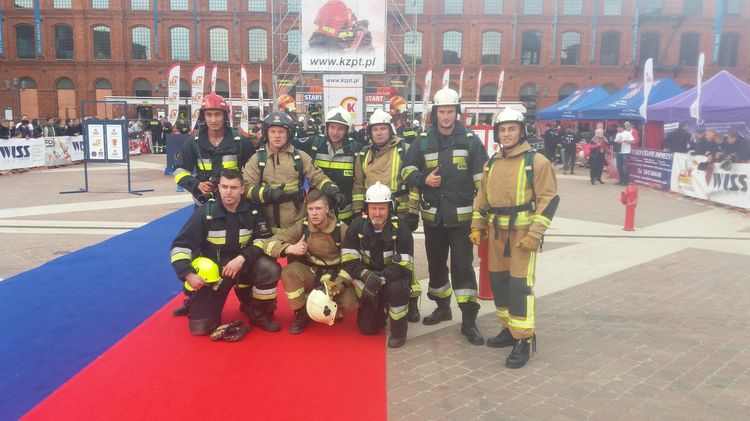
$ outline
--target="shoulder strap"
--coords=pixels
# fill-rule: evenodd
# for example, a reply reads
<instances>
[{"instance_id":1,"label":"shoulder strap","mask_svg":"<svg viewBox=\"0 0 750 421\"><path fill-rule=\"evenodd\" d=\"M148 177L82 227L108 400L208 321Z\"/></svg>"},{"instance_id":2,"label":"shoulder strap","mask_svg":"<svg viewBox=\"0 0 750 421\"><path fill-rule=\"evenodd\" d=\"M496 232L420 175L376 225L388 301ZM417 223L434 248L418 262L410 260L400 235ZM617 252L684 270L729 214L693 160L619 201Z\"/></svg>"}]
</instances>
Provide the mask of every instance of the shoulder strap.
<instances>
[{"instance_id":1,"label":"shoulder strap","mask_svg":"<svg viewBox=\"0 0 750 421\"><path fill-rule=\"evenodd\" d=\"M298 150L295 148L293 148L293 157L294 167L298 174L298 189L302 190L303 188L305 176L304 175L304 168L302 160Z\"/></svg>"},{"instance_id":2,"label":"shoulder strap","mask_svg":"<svg viewBox=\"0 0 750 421\"><path fill-rule=\"evenodd\" d=\"M536 151L532 149L525 152L524 155L524 165L526 174L527 184L532 190L532 201L536 201L536 197L534 185L534 177L533 168L535 155Z\"/></svg>"},{"instance_id":3,"label":"shoulder strap","mask_svg":"<svg viewBox=\"0 0 750 421\"><path fill-rule=\"evenodd\" d=\"M208 220L212 220L213 218L212 214L213 208L215 204L215 199L211 198L206 202L205 211L205 219Z\"/></svg>"},{"instance_id":4,"label":"shoulder strap","mask_svg":"<svg viewBox=\"0 0 750 421\"><path fill-rule=\"evenodd\" d=\"M260 171L259 182L260 185L263 181L263 176L266 163L268 156L267 152L264 146L257 152L258 154L258 163Z\"/></svg>"}]
</instances>

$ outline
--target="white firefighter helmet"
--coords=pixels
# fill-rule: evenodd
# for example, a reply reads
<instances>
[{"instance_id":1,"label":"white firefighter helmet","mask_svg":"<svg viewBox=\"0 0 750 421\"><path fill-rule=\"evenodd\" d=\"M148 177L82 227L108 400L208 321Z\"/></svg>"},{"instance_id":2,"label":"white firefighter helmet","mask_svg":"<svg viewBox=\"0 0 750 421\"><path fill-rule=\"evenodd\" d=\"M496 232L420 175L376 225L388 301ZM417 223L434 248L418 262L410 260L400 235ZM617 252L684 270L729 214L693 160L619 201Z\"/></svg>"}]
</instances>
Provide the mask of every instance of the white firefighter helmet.
<instances>
[{"instance_id":1,"label":"white firefighter helmet","mask_svg":"<svg viewBox=\"0 0 750 421\"><path fill-rule=\"evenodd\" d=\"M337 311L337 304L329 296L324 283L324 286L314 289L309 295L306 304L306 310L310 318L314 321L332 326L335 322Z\"/></svg>"},{"instance_id":2,"label":"white firefighter helmet","mask_svg":"<svg viewBox=\"0 0 750 421\"><path fill-rule=\"evenodd\" d=\"M416 127L420 127L420 121L415 119L414 121L413 119L412 125Z\"/></svg>"},{"instance_id":3,"label":"white firefighter helmet","mask_svg":"<svg viewBox=\"0 0 750 421\"><path fill-rule=\"evenodd\" d=\"M448 87L444 87L436 92L433 99L433 106L460 105L460 99L458 93L454 90Z\"/></svg>"},{"instance_id":4,"label":"white firefighter helmet","mask_svg":"<svg viewBox=\"0 0 750 421\"><path fill-rule=\"evenodd\" d=\"M326 124L331 123L336 123L341 124L347 126L350 130L352 127L352 123L351 114L342 107L338 106L333 108L326 113Z\"/></svg>"},{"instance_id":5,"label":"white firefighter helmet","mask_svg":"<svg viewBox=\"0 0 750 421\"><path fill-rule=\"evenodd\" d=\"M392 200L392 196L391 189L378 181L367 189L365 197L365 203L390 203Z\"/></svg>"},{"instance_id":6,"label":"white firefighter helmet","mask_svg":"<svg viewBox=\"0 0 750 421\"><path fill-rule=\"evenodd\" d=\"M527 135L526 132L526 121L523 113L511 107L506 107L495 117L494 130L494 139L496 143L500 143L499 138L499 127L501 123L514 122L519 124L521 128L521 135L519 143L525 139Z\"/></svg>"},{"instance_id":7,"label":"white firefighter helmet","mask_svg":"<svg viewBox=\"0 0 750 421\"><path fill-rule=\"evenodd\" d=\"M392 116L388 113L381 109L376 109L370 117L368 126L367 127L368 134L371 138L372 134L372 126L380 124L387 124L390 128L390 132L391 136L395 135L396 131L395 127L392 123Z\"/></svg>"}]
</instances>

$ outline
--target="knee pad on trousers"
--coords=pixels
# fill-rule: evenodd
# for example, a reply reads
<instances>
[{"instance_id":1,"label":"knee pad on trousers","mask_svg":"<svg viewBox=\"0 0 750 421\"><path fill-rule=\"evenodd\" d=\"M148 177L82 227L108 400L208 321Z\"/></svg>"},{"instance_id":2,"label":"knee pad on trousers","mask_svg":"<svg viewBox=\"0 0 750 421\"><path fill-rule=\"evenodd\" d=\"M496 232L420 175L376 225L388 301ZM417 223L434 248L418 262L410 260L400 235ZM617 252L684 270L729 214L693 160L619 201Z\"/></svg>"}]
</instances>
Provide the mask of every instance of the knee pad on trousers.
<instances>
[{"instance_id":1,"label":"knee pad on trousers","mask_svg":"<svg viewBox=\"0 0 750 421\"><path fill-rule=\"evenodd\" d=\"M531 288L526 283L526 278L522 278L510 277L509 284L509 313L511 316L522 317L522 318L527 316L527 298L531 293Z\"/></svg>"},{"instance_id":2,"label":"knee pad on trousers","mask_svg":"<svg viewBox=\"0 0 750 421\"><path fill-rule=\"evenodd\" d=\"M253 283L256 287L261 289L265 286L269 286L272 287L276 285L281 273L281 266L276 260L266 256L260 256L253 265L251 271L254 278Z\"/></svg>"},{"instance_id":3,"label":"knee pad on trousers","mask_svg":"<svg viewBox=\"0 0 750 421\"><path fill-rule=\"evenodd\" d=\"M499 272L490 272L490 283L493 294L495 306L506 308L509 306L509 283L510 275L509 271L503 271Z\"/></svg>"},{"instance_id":4,"label":"knee pad on trousers","mask_svg":"<svg viewBox=\"0 0 750 421\"><path fill-rule=\"evenodd\" d=\"M203 336L209 334L220 325L220 318L214 317L209 318L201 319L189 319L189 329L192 335L199 336Z\"/></svg>"},{"instance_id":5,"label":"knee pad on trousers","mask_svg":"<svg viewBox=\"0 0 750 421\"><path fill-rule=\"evenodd\" d=\"M407 304L410 296L410 279L403 279L389 280L384 287L384 291L391 305L398 306Z\"/></svg>"}]
</instances>

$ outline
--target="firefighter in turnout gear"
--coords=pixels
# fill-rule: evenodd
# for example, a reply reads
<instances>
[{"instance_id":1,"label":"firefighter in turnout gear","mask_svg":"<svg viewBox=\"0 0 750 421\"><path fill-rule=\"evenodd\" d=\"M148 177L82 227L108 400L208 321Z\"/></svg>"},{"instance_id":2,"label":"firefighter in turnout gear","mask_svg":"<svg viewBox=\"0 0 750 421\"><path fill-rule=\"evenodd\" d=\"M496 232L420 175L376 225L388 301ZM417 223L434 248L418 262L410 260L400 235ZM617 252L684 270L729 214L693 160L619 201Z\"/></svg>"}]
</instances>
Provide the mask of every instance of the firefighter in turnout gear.
<instances>
[{"instance_id":1,"label":"firefighter in turnout gear","mask_svg":"<svg viewBox=\"0 0 750 421\"><path fill-rule=\"evenodd\" d=\"M367 214L354 219L347 232L342 247L342 268L339 273L338 282L354 284L356 294L360 299L360 306L357 320L360 331L367 335L377 334L385 325L389 316L391 335L388 340L388 347L394 348L401 347L405 343L408 325L406 319L411 282L414 270L413 257L413 241L411 230L402 224L393 212L391 189L377 181L366 193Z\"/></svg>"},{"instance_id":2,"label":"firefighter in turnout gear","mask_svg":"<svg viewBox=\"0 0 750 421\"><path fill-rule=\"evenodd\" d=\"M328 290L338 292L334 300L339 308L339 314L348 314L356 311L358 305L356 296L350 282L344 282L337 277L341 262L341 245L347 229L346 225L338 220L330 205L329 199L321 190L314 190L308 194L306 201L307 216L293 225L277 233L272 237L264 241L263 250L273 258L288 257L288 264L280 274L289 304L296 316L289 329L290 334L300 334L306 329L310 319L305 306L308 294L324 282L328 282Z\"/></svg>"},{"instance_id":3,"label":"firefighter in turnout gear","mask_svg":"<svg viewBox=\"0 0 750 421\"><path fill-rule=\"evenodd\" d=\"M304 143L295 143L295 146L309 154L317 166L334 182L346 199L344 207L338 209L338 219L348 224L353 218L352 203L352 191L354 183L354 170L356 154L362 149L359 143L349 138L348 134L352 127L351 114L342 107L334 107L326 115L326 135L309 137Z\"/></svg>"},{"instance_id":4,"label":"firefighter in turnout gear","mask_svg":"<svg viewBox=\"0 0 750 421\"><path fill-rule=\"evenodd\" d=\"M224 98L213 92L205 96L198 118L206 123L192 139L185 142L180 155L174 165L174 176L176 183L194 196L197 206L212 198L217 186L218 176L223 168L241 170L254 151L248 139L240 136L238 132L234 132L229 125L229 108Z\"/></svg>"},{"instance_id":5,"label":"firefighter in turnout gear","mask_svg":"<svg viewBox=\"0 0 750 421\"><path fill-rule=\"evenodd\" d=\"M242 173L233 169L224 169L218 181L219 200L211 199L196 210L172 243L171 262L179 279L186 282L193 291L188 317L190 332L195 335L206 335L220 326L222 309L232 286L240 302L240 310L248 315L252 324L270 332L280 331L279 324L272 319L276 304L276 288L281 267L275 260L265 255L256 242L271 235L271 230L261 210L243 199ZM191 262L201 256L210 259L221 269L221 280L205 279L197 273Z\"/></svg>"},{"instance_id":6,"label":"firefighter in turnout gear","mask_svg":"<svg viewBox=\"0 0 750 421\"><path fill-rule=\"evenodd\" d=\"M525 120L523 114L511 108L506 108L497 115L494 127L494 139L500 146L500 150L486 163L475 202L470 241L478 245L483 238L489 236L489 275L497 312L503 327L499 334L486 342L489 347L514 347L506 361L507 368L519 368L525 365L535 347L535 304L534 293L536 256L545 231L549 226L560 200L556 192L556 179L552 164L542 153L535 153L526 141Z\"/></svg>"},{"instance_id":7,"label":"firefighter in turnout gear","mask_svg":"<svg viewBox=\"0 0 750 421\"><path fill-rule=\"evenodd\" d=\"M366 190L377 182L389 187L394 198L395 209L397 216L407 223L412 232L417 229L419 218L419 197L416 189L409 189L402 174L408 147L401 139L397 137L389 114L381 110L376 110L370 118L367 130L371 143L363 148L355 162L355 175L353 191L353 210L355 214L361 213L363 206L364 194ZM408 321L419 322L420 316L417 303L422 291L416 278L412 280Z\"/></svg>"},{"instance_id":8,"label":"firefighter in turnout gear","mask_svg":"<svg viewBox=\"0 0 750 421\"><path fill-rule=\"evenodd\" d=\"M344 205L346 199L335 184L323 172L320 168L316 167L308 154L294 147L290 142L293 122L289 116L279 111L274 111L268 115L264 121L266 145L253 155L244 168L244 175L247 191L245 197L253 203L262 207L275 231L292 225L304 216L304 194L303 185L306 178L309 182L310 186L324 192L334 199L338 206Z\"/></svg>"},{"instance_id":9,"label":"firefighter in turnout gear","mask_svg":"<svg viewBox=\"0 0 750 421\"><path fill-rule=\"evenodd\" d=\"M480 140L457 120L457 115L461 113L459 95L449 88L442 88L435 95L430 117L435 124L412 145L407 155L407 164L403 170L403 176L410 187L419 188L421 195L421 216L424 224L426 253L428 261L429 279L428 297L437 302L437 309L423 320L423 324L430 325L453 319L450 305L451 295L455 294L462 316L461 332L471 344L482 345L485 340L474 323L480 307L477 301L477 283L473 265L473 248L468 236L470 229L474 196L486 158L486 153ZM447 261L450 250L450 281Z\"/></svg>"}]
</instances>

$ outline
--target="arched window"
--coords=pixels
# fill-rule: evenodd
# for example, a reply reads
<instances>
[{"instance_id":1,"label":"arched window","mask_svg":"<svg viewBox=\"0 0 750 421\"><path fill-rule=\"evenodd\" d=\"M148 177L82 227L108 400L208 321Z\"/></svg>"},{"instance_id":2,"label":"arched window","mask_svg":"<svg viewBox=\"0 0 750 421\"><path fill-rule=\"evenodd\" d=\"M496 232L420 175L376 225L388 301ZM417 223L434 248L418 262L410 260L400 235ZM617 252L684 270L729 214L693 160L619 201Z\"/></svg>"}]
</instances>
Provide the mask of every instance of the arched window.
<instances>
[{"instance_id":1,"label":"arched window","mask_svg":"<svg viewBox=\"0 0 750 421\"><path fill-rule=\"evenodd\" d=\"M216 62L225 62L229 61L228 36L228 30L224 28L219 27L217 28L213 28L209 30L209 52L210 60Z\"/></svg>"},{"instance_id":2,"label":"arched window","mask_svg":"<svg viewBox=\"0 0 750 421\"><path fill-rule=\"evenodd\" d=\"M614 66L619 64L620 36L620 32L614 31L605 31L602 35L600 60L600 64L604 66Z\"/></svg>"},{"instance_id":3,"label":"arched window","mask_svg":"<svg viewBox=\"0 0 750 421\"><path fill-rule=\"evenodd\" d=\"M94 84L95 92L95 97L97 101L105 101L106 97L112 95L112 85L108 80L104 79L97 79ZM103 103L99 102L96 106L96 116L102 118L107 117L107 111L108 107Z\"/></svg>"},{"instance_id":4,"label":"arched window","mask_svg":"<svg viewBox=\"0 0 750 421\"><path fill-rule=\"evenodd\" d=\"M248 41L249 51L248 56L250 62L266 62L268 59L268 40L267 31L263 29L256 28L248 30Z\"/></svg>"},{"instance_id":5,"label":"arched window","mask_svg":"<svg viewBox=\"0 0 750 421\"><path fill-rule=\"evenodd\" d=\"M134 59L147 60L151 60L151 32L149 28L145 27L135 27L131 29L132 57Z\"/></svg>"},{"instance_id":6,"label":"arched window","mask_svg":"<svg viewBox=\"0 0 750 421\"><path fill-rule=\"evenodd\" d=\"M684 33L681 37L680 46L679 61L680 65L687 66L696 66L698 63L700 34L696 33Z\"/></svg>"},{"instance_id":7,"label":"arched window","mask_svg":"<svg viewBox=\"0 0 750 421\"><path fill-rule=\"evenodd\" d=\"M640 55L640 64L643 65L649 58L653 58L653 65L656 66L659 64L660 38L660 33L648 32L650 33L644 33L641 40Z\"/></svg>"},{"instance_id":8,"label":"arched window","mask_svg":"<svg viewBox=\"0 0 750 421\"><path fill-rule=\"evenodd\" d=\"M55 53L57 59L74 59L74 51L73 30L71 26L67 25L58 25L54 27L55 43Z\"/></svg>"},{"instance_id":9,"label":"arched window","mask_svg":"<svg viewBox=\"0 0 750 421\"><path fill-rule=\"evenodd\" d=\"M462 33L455 31L448 31L443 34L443 37L442 64L461 64L462 40Z\"/></svg>"},{"instance_id":10,"label":"arched window","mask_svg":"<svg viewBox=\"0 0 750 421\"><path fill-rule=\"evenodd\" d=\"M417 64L422 64L422 47L423 33L416 31L404 32L404 58L406 63L412 63L413 61Z\"/></svg>"},{"instance_id":11,"label":"arched window","mask_svg":"<svg viewBox=\"0 0 750 421\"><path fill-rule=\"evenodd\" d=\"M184 27L174 27L170 29L171 53L171 59L176 61L177 60L190 61L190 32L188 28Z\"/></svg>"},{"instance_id":12,"label":"arched window","mask_svg":"<svg viewBox=\"0 0 750 421\"><path fill-rule=\"evenodd\" d=\"M111 90L112 89L112 85L111 84L108 80L104 79L97 79L95 83L95 88L96 90L103 89Z\"/></svg>"},{"instance_id":13,"label":"arched window","mask_svg":"<svg viewBox=\"0 0 750 421\"><path fill-rule=\"evenodd\" d=\"M35 31L33 26L29 25L18 25L15 29L16 34L17 56L19 58L35 58Z\"/></svg>"},{"instance_id":14,"label":"arched window","mask_svg":"<svg viewBox=\"0 0 750 421\"><path fill-rule=\"evenodd\" d=\"M497 97L497 84L487 84L482 86L480 90L480 96L479 94L480 101L485 102L492 102L496 101Z\"/></svg>"},{"instance_id":15,"label":"arched window","mask_svg":"<svg viewBox=\"0 0 750 421\"><path fill-rule=\"evenodd\" d=\"M145 79L141 78L135 80L133 86L133 95L137 97L152 97L152 86L150 82Z\"/></svg>"},{"instance_id":16,"label":"arched window","mask_svg":"<svg viewBox=\"0 0 750 421\"><path fill-rule=\"evenodd\" d=\"M724 33L721 38L718 63L722 67L736 67L737 63L739 36L740 34L732 32L730 33Z\"/></svg>"},{"instance_id":17,"label":"arched window","mask_svg":"<svg viewBox=\"0 0 750 421\"><path fill-rule=\"evenodd\" d=\"M179 96L183 98L190 98L191 96L191 87L190 83L186 80L181 78L180 80L179 89Z\"/></svg>"},{"instance_id":18,"label":"arched window","mask_svg":"<svg viewBox=\"0 0 750 421\"><path fill-rule=\"evenodd\" d=\"M541 15L543 11L543 0L523 0L523 15Z\"/></svg>"},{"instance_id":19,"label":"arched window","mask_svg":"<svg viewBox=\"0 0 750 421\"><path fill-rule=\"evenodd\" d=\"M288 30L287 37L287 44L288 52L287 61L291 63L296 63L299 61L299 57L301 53L301 39L300 30L296 29Z\"/></svg>"},{"instance_id":20,"label":"arched window","mask_svg":"<svg viewBox=\"0 0 750 421\"><path fill-rule=\"evenodd\" d=\"M21 77L19 81L20 85L23 89L20 93L20 114L35 116L39 116L38 103L39 105L38 87L35 81L28 77Z\"/></svg>"},{"instance_id":21,"label":"arched window","mask_svg":"<svg viewBox=\"0 0 750 421\"><path fill-rule=\"evenodd\" d=\"M76 104L75 85L69 78L62 78L57 81L56 86L58 117L63 118L71 118L76 117Z\"/></svg>"},{"instance_id":22,"label":"arched window","mask_svg":"<svg viewBox=\"0 0 750 421\"><path fill-rule=\"evenodd\" d=\"M101 25L99 26L95 26L92 31L93 49L95 59L111 59L110 27Z\"/></svg>"},{"instance_id":23,"label":"arched window","mask_svg":"<svg viewBox=\"0 0 750 421\"><path fill-rule=\"evenodd\" d=\"M490 65L495 64L500 64L501 52L501 33L499 32L490 31L482 34L482 64L486 64Z\"/></svg>"},{"instance_id":24,"label":"arched window","mask_svg":"<svg viewBox=\"0 0 750 421\"><path fill-rule=\"evenodd\" d=\"M56 89L61 90L73 90L75 89L75 85L73 81L67 78L62 78L57 81L56 85Z\"/></svg>"},{"instance_id":25,"label":"arched window","mask_svg":"<svg viewBox=\"0 0 750 421\"><path fill-rule=\"evenodd\" d=\"M521 64L526 65L538 65L540 61L541 43L541 33L537 31L523 31L522 41Z\"/></svg>"},{"instance_id":26,"label":"arched window","mask_svg":"<svg viewBox=\"0 0 750 421\"><path fill-rule=\"evenodd\" d=\"M563 32L561 39L561 48L560 65L578 65L580 58L580 52L581 34L577 32Z\"/></svg>"},{"instance_id":27,"label":"arched window","mask_svg":"<svg viewBox=\"0 0 750 421\"><path fill-rule=\"evenodd\" d=\"M521 88L519 92L519 100L523 102L536 102L537 100L538 92L537 85L533 83L525 83Z\"/></svg>"},{"instance_id":28,"label":"arched window","mask_svg":"<svg viewBox=\"0 0 750 421\"><path fill-rule=\"evenodd\" d=\"M602 88L610 94L611 94L617 91L618 90L616 86L615 85L611 83L607 83L607 84L602 85Z\"/></svg>"},{"instance_id":29,"label":"arched window","mask_svg":"<svg viewBox=\"0 0 750 421\"><path fill-rule=\"evenodd\" d=\"M221 96L225 98L225 99L229 97L229 86L226 80L221 79L217 78L215 90L216 93Z\"/></svg>"},{"instance_id":30,"label":"arched window","mask_svg":"<svg viewBox=\"0 0 750 421\"><path fill-rule=\"evenodd\" d=\"M577 85L573 83L567 83L563 85L562 85L559 90L558 100L561 101L567 97L578 89Z\"/></svg>"}]
</instances>

